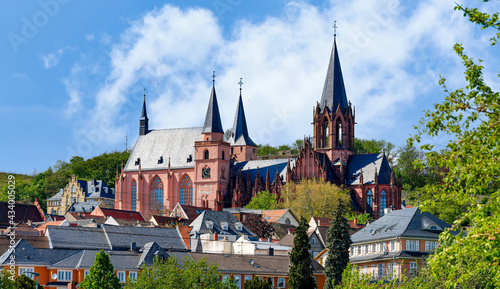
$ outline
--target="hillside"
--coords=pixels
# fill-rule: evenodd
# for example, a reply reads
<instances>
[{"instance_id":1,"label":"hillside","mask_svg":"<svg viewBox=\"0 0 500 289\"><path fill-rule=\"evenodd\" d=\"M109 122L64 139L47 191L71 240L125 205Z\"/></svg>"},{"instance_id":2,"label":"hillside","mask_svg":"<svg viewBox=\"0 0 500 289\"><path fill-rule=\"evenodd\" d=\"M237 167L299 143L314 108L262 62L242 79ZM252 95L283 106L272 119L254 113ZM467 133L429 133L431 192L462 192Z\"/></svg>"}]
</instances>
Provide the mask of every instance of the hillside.
<instances>
[{"instance_id":1,"label":"hillside","mask_svg":"<svg viewBox=\"0 0 500 289\"><path fill-rule=\"evenodd\" d=\"M26 175L22 174L8 173L0 172L0 188L3 188L4 185L7 184L9 175L13 175L14 176L16 181L22 181L26 182L31 183L33 179L33 176Z\"/></svg>"}]
</instances>

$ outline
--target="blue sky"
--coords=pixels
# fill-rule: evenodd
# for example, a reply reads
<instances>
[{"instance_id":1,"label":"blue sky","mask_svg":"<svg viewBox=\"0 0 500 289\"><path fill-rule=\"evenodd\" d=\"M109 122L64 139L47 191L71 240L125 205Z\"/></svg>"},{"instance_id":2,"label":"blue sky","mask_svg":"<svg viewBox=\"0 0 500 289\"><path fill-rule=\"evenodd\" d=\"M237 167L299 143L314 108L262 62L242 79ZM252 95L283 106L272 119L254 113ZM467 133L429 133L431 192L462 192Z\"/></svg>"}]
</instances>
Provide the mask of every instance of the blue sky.
<instances>
[{"instance_id":1,"label":"blue sky","mask_svg":"<svg viewBox=\"0 0 500 289\"><path fill-rule=\"evenodd\" d=\"M451 48L455 42L463 43L468 54L485 60L486 80L499 91L496 67L500 66L498 46L488 46L489 34L470 24L457 12L453 11L454 1L373 1L363 0L341 1L245 1L239 0L191 1L85 1L67 0L9 1L0 3L0 83L3 95L0 99L1 142L0 147L0 171L29 173L46 169L58 160L69 160L74 154L87 158L106 152L124 149L127 136L129 148L136 141L144 87L146 91L151 128L169 128L201 126L209 99L212 70L216 71L216 86L224 129L231 128L237 103L239 78L243 77L243 98L251 137L256 143L278 145L312 134L312 108L320 98L333 39L332 22L337 19L337 41L348 98L356 108L356 137L383 139L402 146L425 111L445 96L437 83L440 74L447 77L451 89L463 86L463 67ZM489 12L500 10L500 0L485 5L478 1L459 2L466 5L480 7ZM445 145L446 139L432 139L433 144Z\"/></svg>"}]
</instances>

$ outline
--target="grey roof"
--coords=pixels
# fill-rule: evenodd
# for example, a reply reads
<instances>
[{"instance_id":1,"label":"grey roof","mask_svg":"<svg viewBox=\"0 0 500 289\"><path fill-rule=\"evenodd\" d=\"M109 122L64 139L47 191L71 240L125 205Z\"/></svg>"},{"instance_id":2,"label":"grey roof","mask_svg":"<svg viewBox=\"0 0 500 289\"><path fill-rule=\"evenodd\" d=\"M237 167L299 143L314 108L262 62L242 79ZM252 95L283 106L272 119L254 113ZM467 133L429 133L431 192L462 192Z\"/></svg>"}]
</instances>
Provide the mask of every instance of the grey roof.
<instances>
[{"instance_id":1,"label":"grey roof","mask_svg":"<svg viewBox=\"0 0 500 289\"><path fill-rule=\"evenodd\" d=\"M86 249L123 250L128 250L132 242L136 242L137 247L141 247L150 242L156 242L164 249L185 251L187 249L180 234L177 229L145 227L125 227L108 225L104 225L100 228L72 227L57 227L49 226L46 230L46 236L48 237L51 248L72 249Z\"/></svg>"},{"instance_id":2,"label":"grey roof","mask_svg":"<svg viewBox=\"0 0 500 289\"><path fill-rule=\"evenodd\" d=\"M78 250L43 249L35 248L24 239L19 239L14 246L14 250L6 250L0 257L0 264L4 264L4 265L8 263L11 255L15 256L16 265L39 265L44 266L53 264L53 263L68 257L78 252Z\"/></svg>"},{"instance_id":3,"label":"grey roof","mask_svg":"<svg viewBox=\"0 0 500 289\"><path fill-rule=\"evenodd\" d=\"M74 202L70 207L68 210L68 212L73 213L91 213L94 209L100 205L101 201L89 201L85 202Z\"/></svg>"},{"instance_id":4,"label":"grey roof","mask_svg":"<svg viewBox=\"0 0 500 289\"><path fill-rule=\"evenodd\" d=\"M212 233L216 233L220 235L236 235L240 236L247 235L250 237L256 237L257 235L249 230L245 225L242 225L242 231L237 231L235 224L240 221L229 212L223 211L205 211L197 217L190 225L192 228L190 235ZM221 223L226 221L228 224L228 230L223 230ZM213 228L211 231L207 226L207 221L213 221Z\"/></svg>"},{"instance_id":5,"label":"grey roof","mask_svg":"<svg viewBox=\"0 0 500 289\"><path fill-rule=\"evenodd\" d=\"M107 198L114 199L115 197L114 193L114 189L109 187L103 180L99 180L93 179L89 181L84 181L78 180L78 181L85 192L85 198L89 199L96 198Z\"/></svg>"},{"instance_id":6,"label":"grey roof","mask_svg":"<svg viewBox=\"0 0 500 289\"><path fill-rule=\"evenodd\" d=\"M257 146L252 140L249 136L247 126L245 114L242 99L241 92L240 90L240 94L237 107L230 140L229 141L231 145L245 145L252 146L256 147Z\"/></svg>"},{"instance_id":7,"label":"grey roof","mask_svg":"<svg viewBox=\"0 0 500 289\"><path fill-rule=\"evenodd\" d=\"M207 110L205 121L203 129L203 133L224 133L220 116L217 99L216 95L215 86L213 86L212 89L209 104Z\"/></svg>"},{"instance_id":8,"label":"grey roof","mask_svg":"<svg viewBox=\"0 0 500 289\"><path fill-rule=\"evenodd\" d=\"M288 159L274 159L270 160L255 160L240 162L235 162L231 168L233 177L237 176L241 172L245 180L248 178L248 173L250 173L251 182L254 183L257 172L257 170L265 183L266 179L267 169L269 168L270 183L273 183L275 181L276 171L278 170L280 176L285 182L287 175L287 169ZM294 159L290 160L290 164L293 168L295 161Z\"/></svg>"},{"instance_id":9,"label":"grey roof","mask_svg":"<svg viewBox=\"0 0 500 289\"><path fill-rule=\"evenodd\" d=\"M336 40L334 42L325 81L320 105L323 110L325 107L325 102L330 111L335 112L339 104L344 113L348 105L346 93L342 74L341 67L336 44Z\"/></svg>"},{"instance_id":10,"label":"grey roof","mask_svg":"<svg viewBox=\"0 0 500 289\"><path fill-rule=\"evenodd\" d=\"M170 159L171 169L188 168L194 168L194 158L195 154L194 147L195 142L202 140L202 127L195 127L193 128L184 128L157 130L151 130L148 134L139 136L125 167L124 171L138 171L140 165L136 165L136 160L140 158L141 170L147 170L168 169L169 157ZM160 157L164 162L159 163Z\"/></svg>"},{"instance_id":11,"label":"grey roof","mask_svg":"<svg viewBox=\"0 0 500 289\"><path fill-rule=\"evenodd\" d=\"M51 197L52 198L47 199L47 201L57 201L61 200L61 197L64 191L64 189L60 189L58 193Z\"/></svg>"},{"instance_id":12,"label":"grey roof","mask_svg":"<svg viewBox=\"0 0 500 289\"><path fill-rule=\"evenodd\" d=\"M374 184L375 178L375 170L377 171L379 184L390 184L391 173L391 169L387 160L386 156L383 154L364 154L362 155L351 155L348 160L347 169L347 173L346 177L347 185L359 185L360 180L359 179L362 170L363 173L363 184Z\"/></svg>"},{"instance_id":13,"label":"grey roof","mask_svg":"<svg viewBox=\"0 0 500 289\"><path fill-rule=\"evenodd\" d=\"M431 214L427 212L422 212L417 207L413 208L403 209L390 212L352 235L350 236L353 243L371 242L376 240L391 239L398 237L417 238L428 238L438 240L439 236L443 229L451 227L450 225ZM428 228L432 225L442 228L437 230L431 230Z\"/></svg>"},{"instance_id":14,"label":"grey roof","mask_svg":"<svg viewBox=\"0 0 500 289\"><path fill-rule=\"evenodd\" d=\"M367 262L372 262L386 260L394 260L398 258L404 258L406 259L427 257L429 254L428 252L414 251L397 251L393 252L388 252L377 254L373 254L358 256L351 256L348 261L352 263Z\"/></svg>"}]
</instances>

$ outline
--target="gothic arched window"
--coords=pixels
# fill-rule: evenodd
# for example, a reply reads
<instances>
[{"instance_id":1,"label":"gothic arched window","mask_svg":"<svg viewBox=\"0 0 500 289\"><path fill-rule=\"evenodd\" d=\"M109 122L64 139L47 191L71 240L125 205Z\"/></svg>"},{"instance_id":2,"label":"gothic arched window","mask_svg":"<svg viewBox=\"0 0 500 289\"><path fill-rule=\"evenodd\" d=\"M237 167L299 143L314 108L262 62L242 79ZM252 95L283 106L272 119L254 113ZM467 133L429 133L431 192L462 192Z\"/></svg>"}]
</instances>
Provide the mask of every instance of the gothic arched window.
<instances>
[{"instance_id":1,"label":"gothic arched window","mask_svg":"<svg viewBox=\"0 0 500 289\"><path fill-rule=\"evenodd\" d=\"M335 144L337 148L338 147L342 147L342 125L339 120L336 127L336 139L337 143Z\"/></svg>"},{"instance_id":2,"label":"gothic arched window","mask_svg":"<svg viewBox=\"0 0 500 289\"><path fill-rule=\"evenodd\" d=\"M370 213L372 211L373 207L373 194L371 190L369 190L367 194L367 209Z\"/></svg>"},{"instance_id":3,"label":"gothic arched window","mask_svg":"<svg viewBox=\"0 0 500 289\"><path fill-rule=\"evenodd\" d=\"M193 205L193 187L192 182L188 175L186 175L181 179L179 192L180 198L180 204L183 205Z\"/></svg>"},{"instance_id":4,"label":"gothic arched window","mask_svg":"<svg viewBox=\"0 0 500 289\"><path fill-rule=\"evenodd\" d=\"M209 159L209 152L207 149L204 153L204 159Z\"/></svg>"},{"instance_id":5,"label":"gothic arched window","mask_svg":"<svg viewBox=\"0 0 500 289\"><path fill-rule=\"evenodd\" d=\"M133 179L131 186L131 209L132 211L136 211L136 207L137 193L137 182L134 180Z\"/></svg>"},{"instance_id":6,"label":"gothic arched window","mask_svg":"<svg viewBox=\"0 0 500 289\"><path fill-rule=\"evenodd\" d=\"M163 184L161 180L157 175L153 180L151 186L151 190L150 197L151 195L150 208L152 210L154 210L157 205L162 205L163 201L163 190L164 192Z\"/></svg>"},{"instance_id":7,"label":"gothic arched window","mask_svg":"<svg viewBox=\"0 0 500 289\"><path fill-rule=\"evenodd\" d=\"M384 209L386 208L387 204L387 199L385 190L382 190L380 198L380 216L381 218L384 214Z\"/></svg>"},{"instance_id":8,"label":"gothic arched window","mask_svg":"<svg viewBox=\"0 0 500 289\"><path fill-rule=\"evenodd\" d=\"M225 158L225 153L226 152L222 151L222 160L226 159Z\"/></svg>"}]
</instances>

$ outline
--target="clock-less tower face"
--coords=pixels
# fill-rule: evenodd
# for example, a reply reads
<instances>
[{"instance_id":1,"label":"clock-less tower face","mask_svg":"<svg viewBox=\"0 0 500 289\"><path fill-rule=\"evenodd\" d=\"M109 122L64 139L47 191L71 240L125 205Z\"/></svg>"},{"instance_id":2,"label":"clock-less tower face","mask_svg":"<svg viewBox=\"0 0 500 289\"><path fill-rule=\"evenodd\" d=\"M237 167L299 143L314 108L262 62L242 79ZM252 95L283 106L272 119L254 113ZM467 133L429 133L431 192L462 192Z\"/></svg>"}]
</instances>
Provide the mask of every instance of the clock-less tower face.
<instances>
[{"instance_id":1,"label":"clock-less tower face","mask_svg":"<svg viewBox=\"0 0 500 289\"><path fill-rule=\"evenodd\" d=\"M210 178L210 168L206 167L207 168L203 168L202 171L202 178Z\"/></svg>"}]
</instances>

